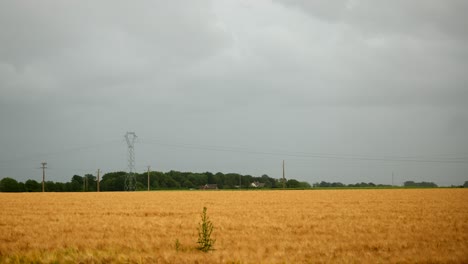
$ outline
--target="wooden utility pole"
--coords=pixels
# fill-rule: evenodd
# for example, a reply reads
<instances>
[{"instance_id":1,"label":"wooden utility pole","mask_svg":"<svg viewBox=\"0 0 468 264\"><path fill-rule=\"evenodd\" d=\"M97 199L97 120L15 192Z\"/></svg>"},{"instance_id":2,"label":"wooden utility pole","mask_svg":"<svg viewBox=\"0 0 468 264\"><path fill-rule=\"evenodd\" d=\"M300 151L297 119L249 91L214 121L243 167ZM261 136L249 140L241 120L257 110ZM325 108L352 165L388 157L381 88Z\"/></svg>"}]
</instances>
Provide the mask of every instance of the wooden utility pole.
<instances>
[{"instance_id":1,"label":"wooden utility pole","mask_svg":"<svg viewBox=\"0 0 468 264\"><path fill-rule=\"evenodd\" d=\"M100 169L98 169L97 172L97 192L100 192Z\"/></svg>"},{"instance_id":2,"label":"wooden utility pole","mask_svg":"<svg viewBox=\"0 0 468 264\"><path fill-rule=\"evenodd\" d=\"M87 186L87 177L85 174L83 177L83 192L86 192Z\"/></svg>"},{"instance_id":3,"label":"wooden utility pole","mask_svg":"<svg viewBox=\"0 0 468 264\"><path fill-rule=\"evenodd\" d=\"M42 192L45 192L45 170L47 167L46 168L47 163L45 162L40 163L42 164L43 175L42 182Z\"/></svg>"},{"instance_id":4,"label":"wooden utility pole","mask_svg":"<svg viewBox=\"0 0 468 264\"><path fill-rule=\"evenodd\" d=\"M283 159L283 166L282 164L283 172L283 189L285 189L286 180L285 179L285 162Z\"/></svg>"},{"instance_id":5,"label":"wooden utility pole","mask_svg":"<svg viewBox=\"0 0 468 264\"><path fill-rule=\"evenodd\" d=\"M147 166L148 169L147 174L147 190L150 191L150 166Z\"/></svg>"}]
</instances>

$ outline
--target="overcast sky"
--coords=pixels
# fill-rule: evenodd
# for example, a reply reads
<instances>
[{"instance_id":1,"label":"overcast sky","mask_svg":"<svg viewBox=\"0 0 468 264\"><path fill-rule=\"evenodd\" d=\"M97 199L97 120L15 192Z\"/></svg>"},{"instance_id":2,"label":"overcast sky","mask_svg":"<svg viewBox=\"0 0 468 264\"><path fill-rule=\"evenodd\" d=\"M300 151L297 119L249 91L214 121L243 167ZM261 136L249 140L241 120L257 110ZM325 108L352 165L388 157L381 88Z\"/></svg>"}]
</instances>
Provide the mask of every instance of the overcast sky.
<instances>
[{"instance_id":1,"label":"overcast sky","mask_svg":"<svg viewBox=\"0 0 468 264\"><path fill-rule=\"evenodd\" d=\"M135 146L137 172L144 172L148 166L157 171L232 172L261 176L281 177L281 162L286 160L286 177L311 182L325 181L391 183L393 172L395 185L407 180L435 182L440 185L462 184L468 177L468 0L404 0L386 1L364 0L288 0L104 1L2 0L0 7L0 177L41 180L40 162L48 161L47 179L55 181L69 181L73 175L94 174L99 167L104 173L127 169L127 147L123 135L130 130L139 136Z\"/></svg>"}]
</instances>

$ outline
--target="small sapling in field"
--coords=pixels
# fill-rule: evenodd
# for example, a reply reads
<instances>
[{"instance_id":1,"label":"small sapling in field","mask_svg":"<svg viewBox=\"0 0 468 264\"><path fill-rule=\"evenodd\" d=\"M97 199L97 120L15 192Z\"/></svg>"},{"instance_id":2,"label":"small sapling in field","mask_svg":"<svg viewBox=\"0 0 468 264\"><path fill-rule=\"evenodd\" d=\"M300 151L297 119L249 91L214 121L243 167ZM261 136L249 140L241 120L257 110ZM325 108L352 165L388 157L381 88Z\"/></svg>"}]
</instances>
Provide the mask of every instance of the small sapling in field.
<instances>
[{"instance_id":1,"label":"small sapling in field","mask_svg":"<svg viewBox=\"0 0 468 264\"><path fill-rule=\"evenodd\" d=\"M175 248L177 252L181 249L181 245L179 239L176 239L175 242Z\"/></svg>"},{"instance_id":2,"label":"small sapling in field","mask_svg":"<svg viewBox=\"0 0 468 264\"><path fill-rule=\"evenodd\" d=\"M203 212L201 216L202 221L199 225L198 232L198 239L197 243L199 244L198 249L204 252L208 252L209 250L213 250L213 246L215 242L215 240L210 238L214 227L212 223L209 219L206 214L207 209L208 208L204 207Z\"/></svg>"}]
</instances>

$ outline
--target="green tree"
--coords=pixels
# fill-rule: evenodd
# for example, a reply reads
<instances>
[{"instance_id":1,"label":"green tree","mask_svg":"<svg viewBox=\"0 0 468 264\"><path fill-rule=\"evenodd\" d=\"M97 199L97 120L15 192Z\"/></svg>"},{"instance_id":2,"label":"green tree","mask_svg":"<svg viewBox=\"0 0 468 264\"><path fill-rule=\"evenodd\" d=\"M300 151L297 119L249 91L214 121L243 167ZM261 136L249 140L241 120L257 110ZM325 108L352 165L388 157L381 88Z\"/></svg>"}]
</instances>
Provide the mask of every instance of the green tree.
<instances>
[{"instance_id":1,"label":"green tree","mask_svg":"<svg viewBox=\"0 0 468 264\"><path fill-rule=\"evenodd\" d=\"M45 191L50 192L56 192L57 190L55 182L51 181L46 181L45 184Z\"/></svg>"},{"instance_id":2,"label":"green tree","mask_svg":"<svg viewBox=\"0 0 468 264\"><path fill-rule=\"evenodd\" d=\"M275 186L278 188L283 188L283 182L287 188L287 180L282 178L279 179L275 179L276 181Z\"/></svg>"},{"instance_id":3,"label":"green tree","mask_svg":"<svg viewBox=\"0 0 468 264\"><path fill-rule=\"evenodd\" d=\"M152 189L159 189L160 187L160 180L164 177L164 173L157 171L154 171L150 172L150 185Z\"/></svg>"},{"instance_id":4,"label":"green tree","mask_svg":"<svg viewBox=\"0 0 468 264\"><path fill-rule=\"evenodd\" d=\"M18 182L18 186L19 192L25 192L26 190L25 185L26 184L22 182Z\"/></svg>"},{"instance_id":5,"label":"green tree","mask_svg":"<svg viewBox=\"0 0 468 264\"><path fill-rule=\"evenodd\" d=\"M404 184L405 187L412 187L416 186L416 183L413 181L405 181Z\"/></svg>"},{"instance_id":6,"label":"green tree","mask_svg":"<svg viewBox=\"0 0 468 264\"><path fill-rule=\"evenodd\" d=\"M275 187L275 183L274 179L269 177L269 176L265 174L261 176L261 178L260 182L264 182L265 183L265 187L269 188L273 188Z\"/></svg>"},{"instance_id":7,"label":"green tree","mask_svg":"<svg viewBox=\"0 0 468 264\"><path fill-rule=\"evenodd\" d=\"M122 171L118 172L113 172L103 175L102 180L100 184L100 187L102 191L124 191L125 179L127 173Z\"/></svg>"},{"instance_id":8,"label":"green tree","mask_svg":"<svg viewBox=\"0 0 468 264\"><path fill-rule=\"evenodd\" d=\"M168 188L173 189L181 188L180 187L180 183L174 180L174 179L170 177L168 178L166 183Z\"/></svg>"},{"instance_id":9,"label":"green tree","mask_svg":"<svg viewBox=\"0 0 468 264\"><path fill-rule=\"evenodd\" d=\"M334 187L345 187L345 185L343 183L339 182L334 182L329 186Z\"/></svg>"},{"instance_id":10,"label":"green tree","mask_svg":"<svg viewBox=\"0 0 468 264\"><path fill-rule=\"evenodd\" d=\"M30 192L40 192L41 190L41 185L39 182L30 179L25 182L25 191Z\"/></svg>"},{"instance_id":11,"label":"green tree","mask_svg":"<svg viewBox=\"0 0 468 264\"><path fill-rule=\"evenodd\" d=\"M151 188L152 190L159 189L160 189L159 182L155 180L156 181L151 182Z\"/></svg>"},{"instance_id":12,"label":"green tree","mask_svg":"<svg viewBox=\"0 0 468 264\"><path fill-rule=\"evenodd\" d=\"M147 186L142 183L137 181L136 184L136 190L139 191L143 190L147 190Z\"/></svg>"},{"instance_id":13,"label":"green tree","mask_svg":"<svg viewBox=\"0 0 468 264\"><path fill-rule=\"evenodd\" d=\"M219 172L217 172L214 177L216 180L216 182L213 182L213 184L216 183L218 184L218 188L222 189L224 188L225 180L224 182L225 178L225 175L223 173Z\"/></svg>"},{"instance_id":14,"label":"green tree","mask_svg":"<svg viewBox=\"0 0 468 264\"><path fill-rule=\"evenodd\" d=\"M180 186L181 180L185 178L184 176L185 172L184 174L178 171L177 171L172 170L167 173L166 174L167 178L166 179L166 185L170 188L175 188L177 185Z\"/></svg>"},{"instance_id":15,"label":"green tree","mask_svg":"<svg viewBox=\"0 0 468 264\"><path fill-rule=\"evenodd\" d=\"M168 181L170 177L166 174L165 173L163 174L157 179L158 185L161 189L164 189L168 187L167 185L167 181Z\"/></svg>"},{"instance_id":16,"label":"green tree","mask_svg":"<svg viewBox=\"0 0 468 264\"><path fill-rule=\"evenodd\" d=\"M236 186L239 186L240 182L240 175L236 173L229 173L224 175L224 188L232 189Z\"/></svg>"},{"instance_id":17,"label":"green tree","mask_svg":"<svg viewBox=\"0 0 468 264\"><path fill-rule=\"evenodd\" d=\"M69 191L74 192L78 192L83 190L83 177L82 177L78 175L74 175L71 180L69 187L68 185Z\"/></svg>"},{"instance_id":18,"label":"green tree","mask_svg":"<svg viewBox=\"0 0 468 264\"><path fill-rule=\"evenodd\" d=\"M468 181L465 181L464 185L463 186L463 187L468 188Z\"/></svg>"},{"instance_id":19,"label":"green tree","mask_svg":"<svg viewBox=\"0 0 468 264\"><path fill-rule=\"evenodd\" d=\"M244 188L249 188L252 182L254 182L254 180L252 176L250 175L244 175L246 176L241 176L241 181L243 189Z\"/></svg>"},{"instance_id":20,"label":"green tree","mask_svg":"<svg viewBox=\"0 0 468 264\"><path fill-rule=\"evenodd\" d=\"M202 173L207 176L207 183L210 184L218 184L218 181L217 176L210 172L204 172L206 173Z\"/></svg>"},{"instance_id":21,"label":"green tree","mask_svg":"<svg viewBox=\"0 0 468 264\"><path fill-rule=\"evenodd\" d=\"M204 174L196 173L191 173L188 175L188 179L196 186L202 186L208 183L208 176ZM215 184L214 182L213 184Z\"/></svg>"},{"instance_id":22,"label":"green tree","mask_svg":"<svg viewBox=\"0 0 468 264\"><path fill-rule=\"evenodd\" d=\"M192 189L190 188L196 188L196 186L191 181L187 179L188 180L185 180L182 186L186 188Z\"/></svg>"},{"instance_id":23,"label":"green tree","mask_svg":"<svg viewBox=\"0 0 468 264\"><path fill-rule=\"evenodd\" d=\"M436 184L432 182L422 182L406 181L405 183L404 181L404 186L407 187L438 187L437 184Z\"/></svg>"},{"instance_id":24,"label":"green tree","mask_svg":"<svg viewBox=\"0 0 468 264\"><path fill-rule=\"evenodd\" d=\"M294 179L291 179L287 180L286 184L287 188L299 188L300 186L300 182Z\"/></svg>"},{"instance_id":25,"label":"green tree","mask_svg":"<svg viewBox=\"0 0 468 264\"><path fill-rule=\"evenodd\" d=\"M91 174L86 174L84 177L84 178L86 181L86 189L85 191L93 192L96 191L97 185L97 180L96 176L95 176Z\"/></svg>"},{"instance_id":26,"label":"green tree","mask_svg":"<svg viewBox=\"0 0 468 264\"><path fill-rule=\"evenodd\" d=\"M3 178L0 182L0 192L18 192L20 191L20 187L18 182L16 180L12 178L6 177L7 178Z\"/></svg>"}]
</instances>

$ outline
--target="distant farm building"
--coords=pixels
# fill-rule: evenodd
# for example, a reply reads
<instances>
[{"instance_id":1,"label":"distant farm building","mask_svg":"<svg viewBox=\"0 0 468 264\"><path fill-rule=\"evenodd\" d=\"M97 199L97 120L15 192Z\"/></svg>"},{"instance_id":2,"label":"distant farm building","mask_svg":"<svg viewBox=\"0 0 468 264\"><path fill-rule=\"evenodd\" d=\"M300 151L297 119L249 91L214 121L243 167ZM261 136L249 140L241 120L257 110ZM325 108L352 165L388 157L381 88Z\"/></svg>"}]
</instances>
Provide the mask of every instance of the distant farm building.
<instances>
[{"instance_id":1,"label":"distant farm building","mask_svg":"<svg viewBox=\"0 0 468 264\"><path fill-rule=\"evenodd\" d=\"M201 186L200 185L199 189L204 190L217 190L218 188L217 184L206 184Z\"/></svg>"},{"instance_id":2,"label":"distant farm building","mask_svg":"<svg viewBox=\"0 0 468 264\"><path fill-rule=\"evenodd\" d=\"M261 183L257 181L256 182L252 182L250 186L256 188L261 188L265 187L265 183Z\"/></svg>"}]
</instances>

